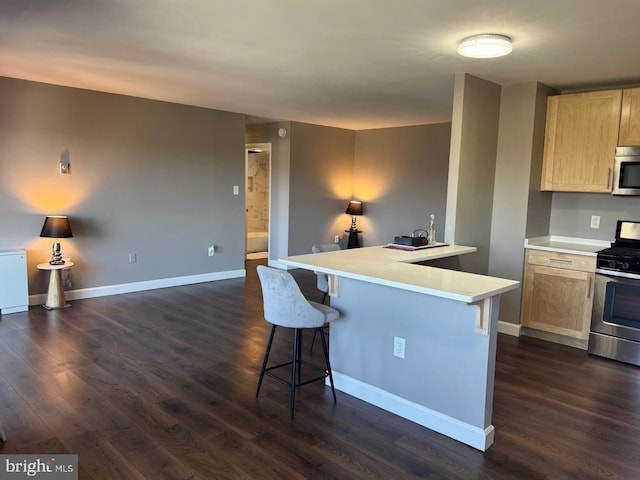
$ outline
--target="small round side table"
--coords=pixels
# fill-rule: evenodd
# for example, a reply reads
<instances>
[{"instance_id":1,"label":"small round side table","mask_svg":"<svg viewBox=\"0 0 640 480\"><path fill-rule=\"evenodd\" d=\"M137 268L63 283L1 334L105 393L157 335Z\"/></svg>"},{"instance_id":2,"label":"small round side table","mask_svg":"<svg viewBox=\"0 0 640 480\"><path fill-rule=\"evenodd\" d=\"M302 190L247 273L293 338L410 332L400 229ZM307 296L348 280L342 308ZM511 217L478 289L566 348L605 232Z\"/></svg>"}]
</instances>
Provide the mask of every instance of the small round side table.
<instances>
[{"instance_id":1,"label":"small round side table","mask_svg":"<svg viewBox=\"0 0 640 480\"><path fill-rule=\"evenodd\" d=\"M64 295L64 290L62 286L61 271L69 269L75 264L72 262L67 262L61 265L52 265L48 263L42 263L37 265L37 268L41 270L50 270L50 276L46 302L43 307L49 310L72 307L70 303L66 303Z\"/></svg>"}]
</instances>

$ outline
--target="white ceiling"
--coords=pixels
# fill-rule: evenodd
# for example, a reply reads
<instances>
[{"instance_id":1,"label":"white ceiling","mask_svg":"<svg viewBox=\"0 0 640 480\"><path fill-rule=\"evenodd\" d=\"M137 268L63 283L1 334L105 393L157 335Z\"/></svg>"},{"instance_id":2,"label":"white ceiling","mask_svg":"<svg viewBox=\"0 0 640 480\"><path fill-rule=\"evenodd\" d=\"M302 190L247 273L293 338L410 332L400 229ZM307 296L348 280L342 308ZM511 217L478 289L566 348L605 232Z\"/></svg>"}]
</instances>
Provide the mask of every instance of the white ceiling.
<instances>
[{"instance_id":1,"label":"white ceiling","mask_svg":"<svg viewBox=\"0 0 640 480\"><path fill-rule=\"evenodd\" d=\"M376 128L450 121L454 73L466 72L503 85L536 80L561 90L640 84L640 0L227 0L0 0L0 75L244 113L254 117L291 120L354 129ZM499 33L513 37L514 51L507 57L485 60L462 58L455 53L458 40L475 33Z\"/></svg>"}]
</instances>

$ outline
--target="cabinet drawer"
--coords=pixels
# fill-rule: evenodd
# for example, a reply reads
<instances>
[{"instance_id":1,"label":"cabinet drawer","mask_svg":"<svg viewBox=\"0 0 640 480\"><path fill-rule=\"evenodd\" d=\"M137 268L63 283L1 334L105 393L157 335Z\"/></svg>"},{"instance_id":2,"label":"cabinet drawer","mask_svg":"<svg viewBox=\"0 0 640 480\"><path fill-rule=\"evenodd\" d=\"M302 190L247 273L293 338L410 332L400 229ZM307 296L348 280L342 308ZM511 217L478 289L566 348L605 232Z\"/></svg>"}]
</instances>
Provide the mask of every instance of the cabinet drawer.
<instances>
[{"instance_id":1,"label":"cabinet drawer","mask_svg":"<svg viewBox=\"0 0 640 480\"><path fill-rule=\"evenodd\" d=\"M594 272L596 267L596 256L591 256L577 255L544 251L536 250L527 250L527 264L554 267L569 270L575 270L589 272Z\"/></svg>"}]
</instances>

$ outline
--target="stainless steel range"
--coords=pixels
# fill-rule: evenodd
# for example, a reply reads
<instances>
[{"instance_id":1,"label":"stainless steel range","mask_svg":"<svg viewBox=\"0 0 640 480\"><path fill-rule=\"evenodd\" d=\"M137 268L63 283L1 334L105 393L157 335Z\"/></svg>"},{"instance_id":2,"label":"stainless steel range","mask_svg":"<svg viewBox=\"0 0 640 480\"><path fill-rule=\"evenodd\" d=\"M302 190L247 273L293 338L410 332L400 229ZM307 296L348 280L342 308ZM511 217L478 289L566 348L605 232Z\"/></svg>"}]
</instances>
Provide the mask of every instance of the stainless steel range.
<instances>
[{"instance_id":1,"label":"stainless steel range","mask_svg":"<svg viewBox=\"0 0 640 480\"><path fill-rule=\"evenodd\" d=\"M619 220L617 224L615 240L611 247L598 252L591 326L588 349L589 353L640 366L640 222Z\"/></svg>"}]
</instances>

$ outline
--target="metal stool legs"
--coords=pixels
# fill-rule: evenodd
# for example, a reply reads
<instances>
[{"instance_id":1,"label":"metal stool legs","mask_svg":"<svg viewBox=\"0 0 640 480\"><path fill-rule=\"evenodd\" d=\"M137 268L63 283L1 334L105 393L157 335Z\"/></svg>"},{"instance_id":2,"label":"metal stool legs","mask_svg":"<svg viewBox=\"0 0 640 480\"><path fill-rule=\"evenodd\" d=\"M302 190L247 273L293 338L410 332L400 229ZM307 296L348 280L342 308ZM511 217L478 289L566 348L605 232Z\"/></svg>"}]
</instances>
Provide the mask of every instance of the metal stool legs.
<instances>
[{"instance_id":1,"label":"metal stool legs","mask_svg":"<svg viewBox=\"0 0 640 480\"><path fill-rule=\"evenodd\" d=\"M313 349L313 348L317 334L317 329L314 331L310 347L310 353L312 353ZM328 295L328 292L324 292L321 304L325 304L326 299Z\"/></svg>"},{"instance_id":2,"label":"metal stool legs","mask_svg":"<svg viewBox=\"0 0 640 480\"><path fill-rule=\"evenodd\" d=\"M272 324L272 327L269 338L268 343L263 361L262 367L260 372L259 379L256 392L256 398L258 397L264 376L266 370L267 364L268 359L272 345L275 332L277 326Z\"/></svg>"},{"instance_id":3,"label":"metal stool legs","mask_svg":"<svg viewBox=\"0 0 640 480\"><path fill-rule=\"evenodd\" d=\"M266 374L290 388L290 415L293 420L294 415L296 388L329 377L334 402L336 402L335 390L329 358L329 352L323 327L319 327L314 329L316 333L320 333L325 361L325 369L301 359L301 337L302 329L294 328L291 361L272 366L268 366L268 361L277 325L272 325L271 331L259 377L256 393L256 398L258 397L265 374ZM322 375L303 382L301 378L301 366L304 365L322 373ZM276 375L271 371L286 366L291 366L291 374L288 380Z\"/></svg>"},{"instance_id":4,"label":"metal stool legs","mask_svg":"<svg viewBox=\"0 0 640 480\"><path fill-rule=\"evenodd\" d=\"M325 336L324 330L323 326L319 328L317 328L314 334L319 331L321 337L325 359L326 371L329 378L333 397L334 403L336 402L336 398L332 372L330 364L328 347Z\"/></svg>"}]
</instances>

